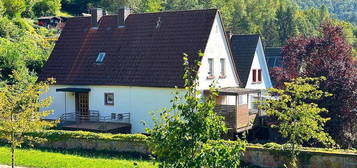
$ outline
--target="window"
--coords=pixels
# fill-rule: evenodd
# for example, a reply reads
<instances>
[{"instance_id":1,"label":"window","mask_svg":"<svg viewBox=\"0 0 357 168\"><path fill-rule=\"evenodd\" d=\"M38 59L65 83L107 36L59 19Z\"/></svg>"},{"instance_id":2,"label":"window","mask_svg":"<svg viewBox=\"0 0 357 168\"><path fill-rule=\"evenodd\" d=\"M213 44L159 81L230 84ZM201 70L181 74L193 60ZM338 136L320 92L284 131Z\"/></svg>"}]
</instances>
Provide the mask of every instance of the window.
<instances>
[{"instance_id":1,"label":"window","mask_svg":"<svg viewBox=\"0 0 357 168\"><path fill-rule=\"evenodd\" d=\"M221 68L220 77L225 77L225 59L223 58L220 59Z\"/></svg>"},{"instance_id":2,"label":"window","mask_svg":"<svg viewBox=\"0 0 357 168\"><path fill-rule=\"evenodd\" d=\"M257 77L256 79L257 71L256 69L253 69L253 80L252 78L253 82L257 82Z\"/></svg>"},{"instance_id":3,"label":"window","mask_svg":"<svg viewBox=\"0 0 357 168\"><path fill-rule=\"evenodd\" d=\"M258 82L262 82L262 70L260 69L258 69Z\"/></svg>"},{"instance_id":4,"label":"window","mask_svg":"<svg viewBox=\"0 0 357 168\"><path fill-rule=\"evenodd\" d=\"M104 98L105 96L105 105L114 105L114 93L105 93L104 96L105 94Z\"/></svg>"},{"instance_id":5,"label":"window","mask_svg":"<svg viewBox=\"0 0 357 168\"><path fill-rule=\"evenodd\" d=\"M100 52L97 57L96 62L97 63L103 63L104 59L106 55L106 53L104 52Z\"/></svg>"},{"instance_id":6,"label":"window","mask_svg":"<svg viewBox=\"0 0 357 168\"><path fill-rule=\"evenodd\" d=\"M252 80L253 83L262 82L262 70L260 69L253 69Z\"/></svg>"},{"instance_id":7,"label":"window","mask_svg":"<svg viewBox=\"0 0 357 168\"><path fill-rule=\"evenodd\" d=\"M209 66L208 73L209 76L213 76L214 72L214 63L212 58L209 58L208 61Z\"/></svg>"}]
</instances>

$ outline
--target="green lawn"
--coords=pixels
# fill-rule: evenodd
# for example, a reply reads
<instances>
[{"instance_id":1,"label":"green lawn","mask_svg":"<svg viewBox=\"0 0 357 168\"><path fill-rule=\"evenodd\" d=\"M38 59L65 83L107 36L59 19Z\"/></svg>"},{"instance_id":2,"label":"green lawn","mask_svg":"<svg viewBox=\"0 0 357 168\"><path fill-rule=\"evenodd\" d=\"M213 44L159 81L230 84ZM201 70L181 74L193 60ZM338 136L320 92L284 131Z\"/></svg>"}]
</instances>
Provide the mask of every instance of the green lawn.
<instances>
[{"instance_id":1,"label":"green lawn","mask_svg":"<svg viewBox=\"0 0 357 168\"><path fill-rule=\"evenodd\" d=\"M79 152L75 152L47 151L31 149L17 149L16 153L16 165L20 166L42 168L154 168L153 162L143 159L137 159L141 156L130 155L110 154L105 153ZM11 161L10 156L10 151L8 147L0 147L0 164L10 165Z\"/></svg>"}]
</instances>

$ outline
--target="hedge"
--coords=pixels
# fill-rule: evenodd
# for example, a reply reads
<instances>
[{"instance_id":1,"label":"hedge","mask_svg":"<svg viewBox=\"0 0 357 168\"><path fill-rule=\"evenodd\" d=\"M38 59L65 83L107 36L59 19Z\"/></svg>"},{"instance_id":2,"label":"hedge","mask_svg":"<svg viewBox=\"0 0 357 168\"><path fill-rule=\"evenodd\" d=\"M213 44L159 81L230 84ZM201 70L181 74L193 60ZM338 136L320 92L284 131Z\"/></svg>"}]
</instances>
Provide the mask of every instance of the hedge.
<instances>
[{"instance_id":1,"label":"hedge","mask_svg":"<svg viewBox=\"0 0 357 168\"><path fill-rule=\"evenodd\" d=\"M127 142L142 142L146 143L147 141L147 136L140 134L117 134L101 133L97 133L81 131L74 131L54 130L47 130L47 131L31 133L27 134L36 137L47 139L49 141L54 141L70 139L76 139L97 140L118 141Z\"/></svg>"},{"instance_id":2,"label":"hedge","mask_svg":"<svg viewBox=\"0 0 357 168\"><path fill-rule=\"evenodd\" d=\"M307 147L303 147L302 146L301 151L312 152L324 153L335 154L357 154L357 150L355 149L345 149L327 148L321 148ZM274 143L267 143L265 144L251 144L247 145L247 148L266 149L271 150L284 150L285 146L280 144Z\"/></svg>"}]
</instances>

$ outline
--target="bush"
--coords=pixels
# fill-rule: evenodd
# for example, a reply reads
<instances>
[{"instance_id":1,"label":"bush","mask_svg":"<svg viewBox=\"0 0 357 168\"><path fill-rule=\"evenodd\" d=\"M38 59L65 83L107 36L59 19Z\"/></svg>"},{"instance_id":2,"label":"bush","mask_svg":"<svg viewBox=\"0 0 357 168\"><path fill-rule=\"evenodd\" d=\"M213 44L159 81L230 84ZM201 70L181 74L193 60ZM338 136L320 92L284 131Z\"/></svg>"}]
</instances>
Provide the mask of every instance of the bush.
<instances>
[{"instance_id":1,"label":"bush","mask_svg":"<svg viewBox=\"0 0 357 168\"><path fill-rule=\"evenodd\" d=\"M237 167L241 164L239 159L242 155L246 148L246 143L241 141L229 141L219 140L217 141L209 141L208 143L204 144L200 154L199 154L197 162L196 162L198 166L203 167Z\"/></svg>"},{"instance_id":2,"label":"bush","mask_svg":"<svg viewBox=\"0 0 357 168\"><path fill-rule=\"evenodd\" d=\"M140 134L117 134L101 133L97 133L81 131L74 131L54 130L49 130L47 131L31 133L32 136L37 137L44 138L48 140L49 141L54 141L70 139L77 139L98 140L117 141L134 142L142 142L146 143L147 139L148 138L144 135Z\"/></svg>"},{"instance_id":3,"label":"bush","mask_svg":"<svg viewBox=\"0 0 357 168\"><path fill-rule=\"evenodd\" d=\"M61 1L59 0L43 0L39 2L38 2L33 6L33 10L34 14L38 17L43 16L57 15L61 8Z\"/></svg>"}]
</instances>

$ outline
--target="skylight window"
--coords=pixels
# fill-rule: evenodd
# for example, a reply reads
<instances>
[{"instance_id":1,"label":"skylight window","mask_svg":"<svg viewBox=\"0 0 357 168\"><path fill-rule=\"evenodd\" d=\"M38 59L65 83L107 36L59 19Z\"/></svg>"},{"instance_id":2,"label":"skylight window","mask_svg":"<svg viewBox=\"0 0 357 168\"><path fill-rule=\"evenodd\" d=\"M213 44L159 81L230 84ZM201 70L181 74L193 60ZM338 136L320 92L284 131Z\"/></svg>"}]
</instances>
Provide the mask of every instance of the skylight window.
<instances>
[{"instance_id":1,"label":"skylight window","mask_svg":"<svg viewBox=\"0 0 357 168\"><path fill-rule=\"evenodd\" d=\"M103 63L104 59L106 55L106 53L104 52L100 52L97 57L96 62L97 63Z\"/></svg>"}]
</instances>

